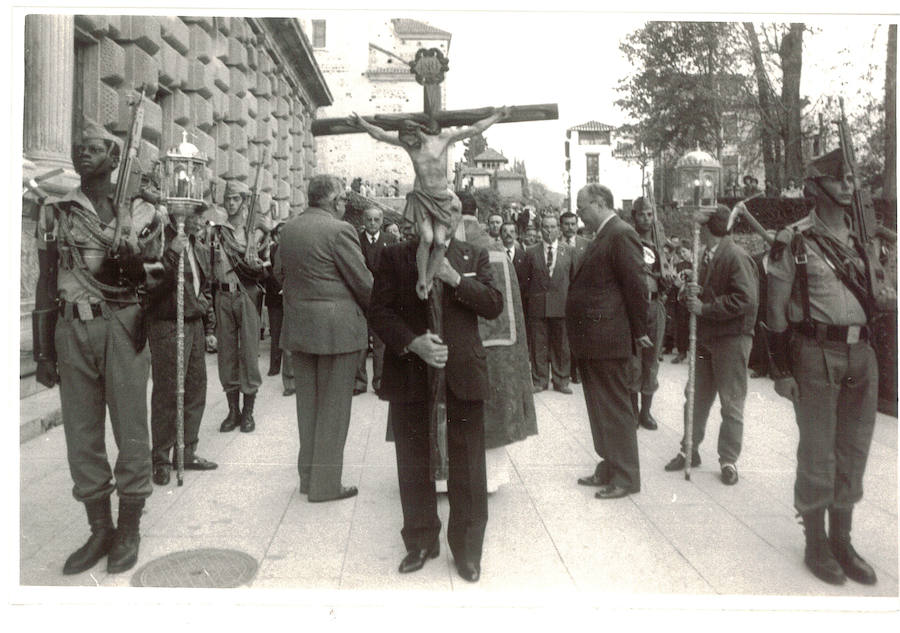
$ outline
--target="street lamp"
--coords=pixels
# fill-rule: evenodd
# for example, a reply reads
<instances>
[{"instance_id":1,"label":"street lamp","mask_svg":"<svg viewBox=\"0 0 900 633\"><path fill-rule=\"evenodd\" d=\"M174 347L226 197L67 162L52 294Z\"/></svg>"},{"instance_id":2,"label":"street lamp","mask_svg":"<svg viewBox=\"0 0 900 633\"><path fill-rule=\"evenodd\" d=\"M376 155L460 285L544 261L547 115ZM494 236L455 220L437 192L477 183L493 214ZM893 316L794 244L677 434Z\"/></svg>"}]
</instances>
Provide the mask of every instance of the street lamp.
<instances>
[{"instance_id":1,"label":"street lamp","mask_svg":"<svg viewBox=\"0 0 900 633\"><path fill-rule=\"evenodd\" d=\"M715 158L698 148L680 157L675 166L676 176L676 188L675 195L678 206L693 219L693 244L691 282L695 288L698 281L700 239L700 221L705 221L716 209L719 178L721 166ZM696 366L697 326L697 316L691 312L689 324L689 372L687 390L684 449L685 457L685 478L689 481L693 450L692 439Z\"/></svg>"},{"instance_id":2,"label":"street lamp","mask_svg":"<svg viewBox=\"0 0 900 633\"><path fill-rule=\"evenodd\" d=\"M183 239L185 218L204 205L203 194L205 190L205 168L209 158L187 139L186 130L181 143L168 151L162 161L163 175L161 179L162 196L168 211L176 221L178 239ZM184 249L179 255L176 295L176 459L177 482L179 486L183 485L184 456L184 395L185 373L184 350Z\"/></svg>"}]
</instances>

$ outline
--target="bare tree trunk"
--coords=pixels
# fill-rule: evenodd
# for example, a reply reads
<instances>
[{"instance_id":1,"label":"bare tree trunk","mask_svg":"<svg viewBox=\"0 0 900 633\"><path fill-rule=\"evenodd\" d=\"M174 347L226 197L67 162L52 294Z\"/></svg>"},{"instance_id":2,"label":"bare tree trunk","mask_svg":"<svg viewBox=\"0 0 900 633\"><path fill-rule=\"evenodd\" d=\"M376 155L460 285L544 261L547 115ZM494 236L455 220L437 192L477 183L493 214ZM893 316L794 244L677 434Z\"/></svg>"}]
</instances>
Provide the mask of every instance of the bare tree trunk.
<instances>
[{"instance_id":1,"label":"bare tree trunk","mask_svg":"<svg viewBox=\"0 0 900 633\"><path fill-rule=\"evenodd\" d=\"M802 66L802 44L805 27L804 23L791 23L788 33L784 34L779 52L782 62L783 75L782 90L782 101L785 109L784 164L785 176L797 180L802 177L803 171L802 139L801 124L802 104L800 100L800 85ZM780 179L774 183L780 191L781 185Z\"/></svg>"},{"instance_id":2,"label":"bare tree trunk","mask_svg":"<svg viewBox=\"0 0 900 633\"><path fill-rule=\"evenodd\" d=\"M749 40L757 85L758 101L761 126L761 150L765 171L765 179L774 181L777 165L775 157L775 143L778 126L778 117L773 106L770 88L765 72L759 42L754 25L750 21L743 24Z\"/></svg>"},{"instance_id":3,"label":"bare tree trunk","mask_svg":"<svg viewBox=\"0 0 900 633\"><path fill-rule=\"evenodd\" d=\"M897 24L889 25L886 67L885 94L885 133L884 137L885 147L884 181L883 194L884 199L897 199L896 158L896 84L897 62Z\"/></svg>"}]
</instances>

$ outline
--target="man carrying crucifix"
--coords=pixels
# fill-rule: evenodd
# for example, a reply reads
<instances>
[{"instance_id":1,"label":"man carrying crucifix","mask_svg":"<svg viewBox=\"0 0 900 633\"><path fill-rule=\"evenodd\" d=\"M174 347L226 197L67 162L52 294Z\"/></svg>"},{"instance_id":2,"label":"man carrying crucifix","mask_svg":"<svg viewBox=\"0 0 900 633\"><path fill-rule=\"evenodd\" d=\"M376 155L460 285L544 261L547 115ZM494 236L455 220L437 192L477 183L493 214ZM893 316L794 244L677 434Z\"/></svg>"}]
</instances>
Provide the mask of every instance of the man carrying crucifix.
<instances>
[{"instance_id":1,"label":"man carrying crucifix","mask_svg":"<svg viewBox=\"0 0 900 633\"><path fill-rule=\"evenodd\" d=\"M416 285L416 293L420 299L426 300L431 289L435 273L439 268L461 217L461 204L447 183L447 150L453 143L483 132L493 124L508 117L510 110L505 105L489 116L469 126L456 127L443 130L434 119L429 119L424 126L411 118L403 120L396 136L388 133L354 113L346 119L348 124L364 131L377 140L401 147L409 154L416 175L413 190L408 194L404 217L415 223L420 239L416 257L418 279Z\"/></svg>"}]
</instances>

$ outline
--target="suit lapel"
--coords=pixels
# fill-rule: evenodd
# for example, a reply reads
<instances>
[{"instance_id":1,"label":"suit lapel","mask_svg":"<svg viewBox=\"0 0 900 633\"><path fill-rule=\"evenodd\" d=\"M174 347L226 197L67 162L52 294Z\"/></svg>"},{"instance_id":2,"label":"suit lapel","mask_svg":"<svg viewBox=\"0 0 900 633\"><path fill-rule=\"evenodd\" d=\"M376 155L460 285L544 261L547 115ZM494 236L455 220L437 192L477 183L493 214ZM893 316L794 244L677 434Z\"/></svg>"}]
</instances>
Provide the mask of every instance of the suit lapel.
<instances>
[{"instance_id":1,"label":"suit lapel","mask_svg":"<svg viewBox=\"0 0 900 633\"><path fill-rule=\"evenodd\" d=\"M611 230L611 225L618 219L614 216L604 225L602 229L595 237L593 241L589 243L582 255L577 259L573 281L579 274L588 260L593 258L594 254L599 248L601 240L605 240Z\"/></svg>"}]
</instances>

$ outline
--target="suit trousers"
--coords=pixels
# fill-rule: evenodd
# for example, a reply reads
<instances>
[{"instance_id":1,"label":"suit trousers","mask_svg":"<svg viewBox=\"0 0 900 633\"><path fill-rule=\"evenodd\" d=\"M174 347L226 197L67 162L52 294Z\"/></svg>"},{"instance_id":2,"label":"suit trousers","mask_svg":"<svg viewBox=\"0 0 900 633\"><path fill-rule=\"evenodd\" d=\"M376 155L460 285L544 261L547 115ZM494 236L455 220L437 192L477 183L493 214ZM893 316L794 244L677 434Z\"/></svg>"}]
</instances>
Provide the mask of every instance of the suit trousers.
<instances>
[{"instance_id":1,"label":"suit trousers","mask_svg":"<svg viewBox=\"0 0 900 633\"><path fill-rule=\"evenodd\" d=\"M863 497L863 479L875 424L878 383L878 369L874 351L868 343L847 344L827 341L821 343L797 333L792 342L792 356L794 372L799 388L799 399L794 405L799 430L798 459L794 496L795 507L802 514L818 508L832 506L842 509L852 508Z\"/></svg>"},{"instance_id":2,"label":"suit trousers","mask_svg":"<svg viewBox=\"0 0 900 633\"><path fill-rule=\"evenodd\" d=\"M369 336L372 342L373 358L373 369L372 386L374 391L379 391L380 387L385 349L385 344L370 327L369 332ZM366 390L368 384L367 367L366 369L367 349L361 352L355 380L355 388L361 390Z\"/></svg>"},{"instance_id":3,"label":"suit trousers","mask_svg":"<svg viewBox=\"0 0 900 633\"><path fill-rule=\"evenodd\" d=\"M134 305L114 312L107 318L100 316L87 321L59 319L56 327L55 341L60 379L60 396L69 467L74 484L73 495L80 503L108 498L115 489L120 498L146 498L152 493L150 445L146 405L147 381L150 369L150 352L146 347L137 354L127 331L119 321L120 317L133 319L140 308ZM110 468L105 445L105 423L107 406L118 453L114 469Z\"/></svg>"},{"instance_id":4,"label":"suit trousers","mask_svg":"<svg viewBox=\"0 0 900 633\"><path fill-rule=\"evenodd\" d=\"M533 384L546 389L552 374L552 382L554 386L559 387L567 386L570 379L570 353L565 318L540 318L530 317L529 322L529 328L531 336L531 343L530 347Z\"/></svg>"},{"instance_id":5,"label":"suit trousers","mask_svg":"<svg viewBox=\"0 0 900 633\"><path fill-rule=\"evenodd\" d=\"M149 342L151 353L152 390L151 397L152 464L171 464L170 457L176 442L176 403L177 377L176 322L171 320L155 320L149 324ZM207 382L205 358L205 334L202 318L184 322L184 353L185 373L184 396L184 425L185 461L194 455L198 442L198 435L205 407Z\"/></svg>"},{"instance_id":6,"label":"suit trousers","mask_svg":"<svg viewBox=\"0 0 900 633\"><path fill-rule=\"evenodd\" d=\"M652 300L649 305L647 319L647 331L653 343L652 347L639 349L637 354L633 358L633 368L630 392L651 395L658 389L658 379L659 356L664 335L666 315L664 306L659 300Z\"/></svg>"},{"instance_id":7,"label":"suit trousers","mask_svg":"<svg viewBox=\"0 0 900 633\"><path fill-rule=\"evenodd\" d=\"M282 351L280 347L280 337L282 328L283 314L283 303L279 300L270 302L267 307L269 322L269 326L271 338L270 343L270 355L269 364L270 370L274 368L280 368L282 360Z\"/></svg>"},{"instance_id":8,"label":"suit trousers","mask_svg":"<svg viewBox=\"0 0 900 633\"><path fill-rule=\"evenodd\" d=\"M353 385L359 351L340 354L318 355L291 350L296 388L296 405L300 445L298 457L298 469L302 487L308 484L309 500L319 500L332 498L340 492L344 449L350 421Z\"/></svg>"},{"instance_id":9,"label":"suit trousers","mask_svg":"<svg viewBox=\"0 0 900 633\"><path fill-rule=\"evenodd\" d=\"M282 362L281 372L283 387L284 390L294 390L295 388L293 361L293 356L290 351L282 350Z\"/></svg>"},{"instance_id":10,"label":"suit trousers","mask_svg":"<svg viewBox=\"0 0 900 633\"><path fill-rule=\"evenodd\" d=\"M748 372L747 367L753 338L748 335L721 336L707 344L698 344L695 375L694 418L692 432L692 452L696 452L704 438L708 416L717 393L720 400L722 421L720 426L718 440L719 464L736 463L741 451L743 428L743 412L747 389ZM687 416L687 404L683 414ZM686 447L682 439L682 450Z\"/></svg>"},{"instance_id":11,"label":"suit trousers","mask_svg":"<svg viewBox=\"0 0 900 633\"><path fill-rule=\"evenodd\" d=\"M448 390L447 397L448 422L447 427L449 474L447 485L450 508L447 539L455 560L480 563L485 530L488 517L484 436L484 407L482 401L461 401ZM389 412L394 437L403 520L401 535L407 550L428 549L438 540L441 524L437 511L437 499L434 481L430 478L428 424L429 410L426 402L402 403L391 402Z\"/></svg>"},{"instance_id":12,"label":"suit trousers","mask_svg":"<svg viewBox=\"0 0 900 633\"><path fill-rule=\"evenodd\" d=\"M241 288L238 292L217 291L215 301L215 308L217 323L216 335L218 344L217 357L219 378L225 393L239 391L245 394L255 394L262 382L258 362L260 335L260 318L256 302Z\"/></svg>"},{"instance_id":13,"label":"suit trousers","mask_svg":"<svg viewBox=\"0 0 900 633\"><path fill-rule=\"evenodd\" d=\"M585 400L595 450L604 462L609 482L637 493L640 489L640 476L636 426L637 420L630 399L627 377L631 358L615 359L578 359L579 367L582 377Z\"/></svg>"}]
</instances>

